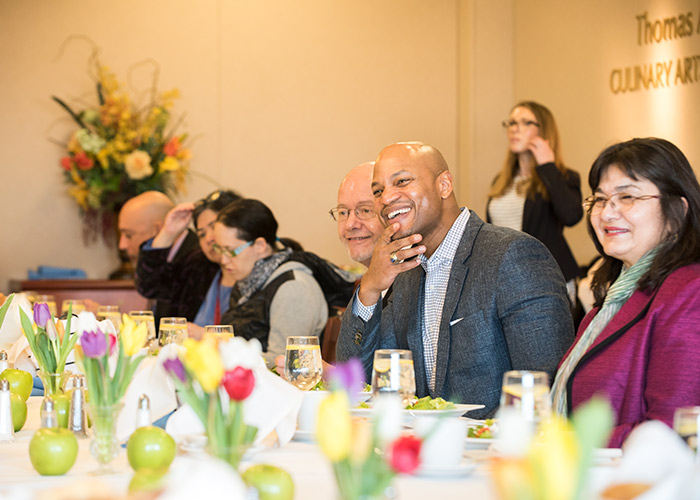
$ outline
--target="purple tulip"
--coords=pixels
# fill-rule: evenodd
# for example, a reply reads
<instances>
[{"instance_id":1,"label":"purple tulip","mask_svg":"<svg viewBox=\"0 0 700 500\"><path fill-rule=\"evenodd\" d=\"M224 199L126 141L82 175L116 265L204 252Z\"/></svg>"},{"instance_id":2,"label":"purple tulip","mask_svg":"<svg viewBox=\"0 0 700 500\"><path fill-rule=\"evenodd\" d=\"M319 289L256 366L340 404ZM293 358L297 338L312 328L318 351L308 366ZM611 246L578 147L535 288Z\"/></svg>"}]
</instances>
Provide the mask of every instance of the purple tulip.
<instances>
[{"instance_id":1,"label":"purple tulip","mask_svg":"<svg viewBox=\"0 0 700 500\"><path fill-rule=\"evenodd\" d=\"M89 358L98 358L104 356L107 350L107 342L104 334L98 329L97 332L92 332L84 331L80 339L81 344L84 355Z\"/></svg>"},{"instance_id":2,"label":"purple tulip","mask_svg":"<svg viewBox=\"0 0 700 500\"><path fill-rule=\"evenodd\" d=\"M361 361L356 358L352 358L344 363L338 363L330 375L330 383L333 388L342 388L346 390L352 400L361 392L364 387L365 380L364 375L364 370Z\"/></svg>"},{"instance_id":3,"label":"purple tulip","mask_svg":"<svg viewBox=\"0 0 700 500\"><path fill-rule=\"evenodd\" d=\"M35 324L41 328L45 328L47 323L51 318L50 310L48 304L44 303L34 303L33 314Z\"/></svg>"},{"instance_id":4,"label":"purple tulip","mask_svg":"<svg viewBox=\"0 0 700 500\"><path fill-rule=\"evenodd\" d=\"M182 383L186 383L186 375L184 366L179 358L173 358L163 361L163 368L174 378L179 379Z\"/></svg>"}]
</instances>

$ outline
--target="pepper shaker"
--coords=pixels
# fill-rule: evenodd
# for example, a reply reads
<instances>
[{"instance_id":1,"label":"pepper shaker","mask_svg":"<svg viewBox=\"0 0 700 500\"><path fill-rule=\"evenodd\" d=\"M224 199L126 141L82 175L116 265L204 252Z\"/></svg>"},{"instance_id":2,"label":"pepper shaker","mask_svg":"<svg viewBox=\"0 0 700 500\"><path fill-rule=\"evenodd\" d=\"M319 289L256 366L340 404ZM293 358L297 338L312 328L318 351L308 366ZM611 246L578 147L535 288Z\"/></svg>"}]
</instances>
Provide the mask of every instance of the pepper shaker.
<instances>
[{"instance_id":1,"label":"pepper shaker","mask_svg":"<svg viewBox=\"0 0 700 500\"><path fill-rule=\"evenodd\" d=\"M88 438L87 423L87 418L85 406L85 377L82 375L73 375L73 391L71 397L68 422L68 429L72 431L78 438Z\"/></svg>"}]
</instances>

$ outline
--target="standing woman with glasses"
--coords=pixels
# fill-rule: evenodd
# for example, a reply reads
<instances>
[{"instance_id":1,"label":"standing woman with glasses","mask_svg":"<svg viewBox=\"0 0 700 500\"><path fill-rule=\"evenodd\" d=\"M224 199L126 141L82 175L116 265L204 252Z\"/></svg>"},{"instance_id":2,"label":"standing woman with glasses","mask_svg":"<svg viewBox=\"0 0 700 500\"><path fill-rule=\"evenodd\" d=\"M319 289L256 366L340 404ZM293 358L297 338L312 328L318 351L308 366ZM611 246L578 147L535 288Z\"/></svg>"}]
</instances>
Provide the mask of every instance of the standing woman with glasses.
<instances>
[{"instance_id":1,"label":"standing woman with glasses","mask_svg":"<svg viewBox=\"0 0 700 500\"><path fill-rule=\"evenodd\" d=\"M260 201L251 199L242 199L230 205L220 213L214 226L216 249L221 253L221 267L235 278L236 283L231 292L230 307L222 317L222 324L232 324L235 335L247 339L256 338L261 342L266 363L270 367L274 366L275 357L286 352L286 340L288 336L319 336L325 327L328 316L328 303L310 268L298 261L290 260L293 249L287 246L281 248L277 234L278 224L270 209Z\"/></svg>"},{"instance_id":2,"label":"standing woman with glasses","mask_svg":"<svg viewBox=\"0 0 700 500\"><path fill-rule=\"evenodd\" d=\"M528 233L543 242L555 258L565 278L572 306L575 302L576 284L575 280L579 273L579 267L563 235L563 226L572 226L581 220L583 213L581 205L580 177L576 172L565 167L561 157L559 135L553 115L545 106L531 101L525 101L517 104L512 110L508 119L501 122L507 132L509 145L504 166L491 187L487 204L487 221L496 225L508 227Z\"/></svg>"},{"instance_id":3,"label":"standing woman with glasses","mask_svg":"<svg viewBox=\"0 0 700 500\"><path fill-rule=\"evenodd\" d=\"M596 306L582 321L575 342L560 364L552 390L553 408L564 416L595 395L606 396L611 403L617 420L609 444L618 448L633 428L646 420L660 420L671 426L675 408L700 404L700 187L691 167L682 152L669 141L649 137L621 143L606 148L595 161L589 175L589 182L593 195L585 200L589 232L604 261L591 280Z\"/></svg>"},{"instance_id":4,"label":"standing woman with glasses","mask_svg":"<svg viewBox=\"0 0 700 500\"><path fill-rule=\"evenodd\" d=\"M219 324L222 315L228 307L230 294L235 279L220 266L220 254L214 250L214 224L220 211L229 204L240 199L239 195L229 190L217 190L195 203L185 203L175 206L166 216L163 227L153 239L146 242L140 249L136 277L136 286L140 294L146 297L169 301L173 316L187 317L188 323L188 335L198 338L203 334L203 327L210 324ZM190 225L193 221L200 246L179 262L168 262L167 257L171 251L176 235Z\"/></svg>"}]
</instances>

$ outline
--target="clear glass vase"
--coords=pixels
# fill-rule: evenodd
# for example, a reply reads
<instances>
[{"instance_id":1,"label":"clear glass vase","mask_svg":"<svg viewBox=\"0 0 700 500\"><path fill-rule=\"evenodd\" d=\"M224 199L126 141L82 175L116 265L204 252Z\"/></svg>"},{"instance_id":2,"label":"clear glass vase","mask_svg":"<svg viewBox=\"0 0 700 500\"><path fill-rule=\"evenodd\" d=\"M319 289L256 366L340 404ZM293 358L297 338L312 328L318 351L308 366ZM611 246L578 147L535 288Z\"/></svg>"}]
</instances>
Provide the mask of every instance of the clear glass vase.
<instances>
[{"instance_id":1,"label":"clear glass vase","mask_svg":"<svg viewBox=\"0 0 700 500\"><path fill-rule=\"evenodd\" d=\"M52 396L64 393L64 387L67 380L70 375L70 372L64 371L60 373L50 373L42 370L38 370L37 374L41 380L44 387L44 396Z\"/></svg>"},{"instance_id":2,"label":"clear glass vase","mask_svg":"<svg viewBox=\"0 0 700 500\"><path fill-rule=\"evenodd\" d=\"M99 475L112 473L111 463L117 455L119 451L119 443L116 437L116 427L117 419L123 407L123 403L117 403L112 405L90 404L87 405L92 421L92 433L90 447L90 451L92 455L98 462L98 469L92 472L93 475Z\"/></svg>"},{"instance_id":3,"label":"clear glass vase","mask_svg":"<svg viewBox=\"0 0 700 500\"><path fill-rule=\"evenodd\" d=\"M209 439L207 446L207 450L209 454L218 458L228 463L234 470L238 471L241 460L250 447L251 446L242 444L229 446Z\"/></svg>"}]
</instances>

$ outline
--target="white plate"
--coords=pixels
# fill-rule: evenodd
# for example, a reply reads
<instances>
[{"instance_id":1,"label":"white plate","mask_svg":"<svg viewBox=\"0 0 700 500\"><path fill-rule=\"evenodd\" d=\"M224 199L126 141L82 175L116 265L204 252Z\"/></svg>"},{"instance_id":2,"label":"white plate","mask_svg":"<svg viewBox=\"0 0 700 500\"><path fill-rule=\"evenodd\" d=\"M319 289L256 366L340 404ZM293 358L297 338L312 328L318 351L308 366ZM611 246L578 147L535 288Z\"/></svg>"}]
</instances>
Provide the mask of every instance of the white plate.
<instances>
[{"instance_id":1,"label":"white plate","mask_svg":"<svg viewBox=\"0 0 700 500\"><path fill-rule=\"evenodd\" d=\"M442 415L459 417L465 413L474 410L484 408L484 405L470 404L456 404L454 409L436 410L402 410L406 416L418 417L427 415L432 416ZM351 413L355 416L363 416L367 417L372 414L373 408L355 408L351 409Z\"/></svg>"},{"instance_id":2,"label":"white plate","mask_svg":"<svg viewBox=\"0 0 700 500\"><path fill-rule=\"evenodd\" d=\"M487 449L494 442L494 438L485 438L465 437L465 449Z\"/></svg>"},{"instance_id":3,"label":"white plate","mask_svg":"<svg viewBox=\"0 0 700 500\"><path fill-rule=\"evenodd\" d=\"M469 461L464 461L457 466L445 468L443 467L435 467L437 468L422 466L416 470L415 475L419 477L432 478L452 478L464 476L475 469L477 465L473 462Z\"/></svg>"},{"instance_id":4,"label":"white plate","mask_svg":"<svg viewBox=\"0 0 700 500\"><path fill-rule=\"evenodd\" d=\"M298 441L305 441L303 442L315 441L315 433L312 431L308 431L297 429L293 437L293 440Z\"/></svg>"}]
</instances>

